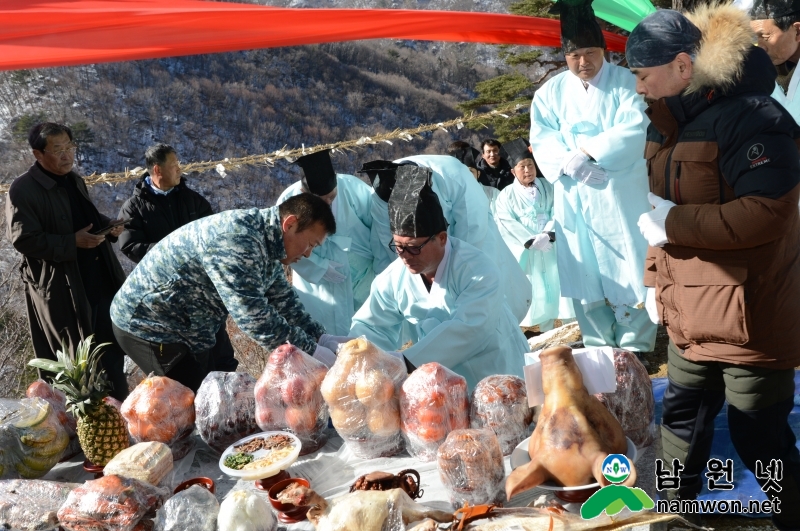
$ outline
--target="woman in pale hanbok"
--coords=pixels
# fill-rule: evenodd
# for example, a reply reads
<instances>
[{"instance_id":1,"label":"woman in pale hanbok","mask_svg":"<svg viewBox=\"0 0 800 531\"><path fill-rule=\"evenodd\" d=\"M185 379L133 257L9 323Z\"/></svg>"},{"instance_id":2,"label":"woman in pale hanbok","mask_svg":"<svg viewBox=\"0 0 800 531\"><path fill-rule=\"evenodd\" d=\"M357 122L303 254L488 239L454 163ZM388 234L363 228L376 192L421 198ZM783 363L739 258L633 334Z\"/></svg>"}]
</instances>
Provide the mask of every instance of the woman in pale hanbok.
<instances>
[{"instance_id":1,"label":"woman in pale hanbok","mask_svg":"<svg viewBox=\"0 0 800 531\"><path fill-rule=\"evenodd\" d=\"M554 194L552 185L545 179L537 177L537 168L525 139L517 139L505 145L515 178L514 183L500 191L495 207L495 219L502 237L531 283L532 289L531 306L520 326L538 326L542 332L552 329L554 318L566 319L574 317L569 301L561 304L560 289L555 249L550 237L553 233L552 211ZM559 311L561 305L564 311Z\"/></svg>"}]
</instances>

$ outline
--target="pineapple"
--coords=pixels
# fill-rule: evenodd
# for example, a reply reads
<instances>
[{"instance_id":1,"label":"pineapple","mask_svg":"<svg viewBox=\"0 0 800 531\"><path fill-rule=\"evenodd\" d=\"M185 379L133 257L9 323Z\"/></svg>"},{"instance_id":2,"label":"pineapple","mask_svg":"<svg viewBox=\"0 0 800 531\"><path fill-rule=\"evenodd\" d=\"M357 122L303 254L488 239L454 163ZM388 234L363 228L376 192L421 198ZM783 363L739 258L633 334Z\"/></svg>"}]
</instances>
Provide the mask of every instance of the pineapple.
<instances>
[{"instance_id":1,"label":"pineapple","mask_svg":"<svg viewBox=\"0 0 800 531\"><path fill-rule=\"evenodd\" d=\"M99 344L92 350L93 335L78 343L74 356L62 340L62 350L57 352L57 361L38 358L30 361L30 365L39 369L55 373L53 387L63 392L67 398L67 408L77 419L77 432L80 444L88 460L97 466L104 466L118 453L129 446L129 438L126 424L119 411L102 400L108 395L109 385L105 373L99 366L102 348L110 343Z\"/></svg>"}]
</instances>

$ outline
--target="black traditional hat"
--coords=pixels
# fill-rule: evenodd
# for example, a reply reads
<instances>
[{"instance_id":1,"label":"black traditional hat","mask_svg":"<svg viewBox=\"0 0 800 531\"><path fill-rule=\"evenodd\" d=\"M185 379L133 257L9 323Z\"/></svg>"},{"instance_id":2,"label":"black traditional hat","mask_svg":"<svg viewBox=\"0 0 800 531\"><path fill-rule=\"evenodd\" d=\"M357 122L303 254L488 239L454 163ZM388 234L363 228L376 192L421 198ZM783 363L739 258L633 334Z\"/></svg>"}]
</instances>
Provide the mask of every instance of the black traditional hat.
<instances>
[{"instance_id":1,"label":"black traditional hat","mask_svg":"<svg viewBox=\"0 0 800 531\"><path fill-rule=\"evenodd\" d=\"M509 142L504 145L508 156L507 160L512 168L516 166L520 162L525 159L533 159L533 156L529 146L530 146L529 142L524 138L519 138Z\"/></svg>"},{"instance_id":2,"label":"black traditional hat","mask_svg":"<svg viewBox=\"0 0 800 531\"><path fill-rule=\"evenodd\" d=\"M405 165L398 167L396 174L396 183L388 204L390 228L393 235L415 238L435 235L447 229L447 224L438 197L431 187L431 170L424 167Z\"/></svg>"},{"instance_id":3,"label":"black traditional hat","mask_svg":"<svg viewBox=\"0 0 800 531\"><path fill-rule=\"evenodd\" d=\"M391 161L383 160L375 160L363 164L358 173L366 173L376 193L383 201L388 203L393 188L395 184L395 174L399 165Z\"/></svg>"},{"instance_id":4,"label":"black traditional hat","mask_svg":"<svg viewBox=\"0 0 800 531\"><path fill-rule=\"evenodd\" d=\"M664 65L673 61L679 53L693 54L696 50L702 37L701 31L681 13L677 11L664 9L656 11L643 19L632 31L626 44L626 58L630 68L646 68Z\"/></svg>"},{"instance_id":5,"label":"black traditional hat","mask_svg":"<svg viewBox=\"0 0 800 531\"><path fill-rule=\"evenodd\" d=\"M557 0L549 12L560 15L562 51L566 54L581 48L595 47L606 48L606 43L601 29L596 19L592 6L592 0Z\"/></svg>"},{"instance_id":6,"label":"black traditional hat","mask_svg":"<svg viewBox=\"0 0 800 531\"><path fill-rule=\"evenodd\" d=\"M753 19L758 20L777 19L789 15L795 15L800 13L800 0L754 0L752 7L749 10L749 14Z\"/></svg>"},{"instance_id":7,"label":"black traditional hat","mask_svg":"<svg viewBox=\"0 0 800 531\"><path fill-rule=\"evenodd\" d=\"M304 175L302 179L302 185L304 189L313 194L318 196L322 196L326 195L335 189L337 185L336 171L335 173L328 150L323 150L298 158L296 164L302 168Z\"/></svg>"},{"instance_id":8,"label":"black traditional hat","mask_svg":"<svg viewBox=\"0 0 800 531\"><path fill-rule=\"evenodd\" d=\"M477 168L477 162L481 157L481 152L472 146L461 148L451 152L451 155L468 167L473 168Z\"/></svg>"}]
</instances>

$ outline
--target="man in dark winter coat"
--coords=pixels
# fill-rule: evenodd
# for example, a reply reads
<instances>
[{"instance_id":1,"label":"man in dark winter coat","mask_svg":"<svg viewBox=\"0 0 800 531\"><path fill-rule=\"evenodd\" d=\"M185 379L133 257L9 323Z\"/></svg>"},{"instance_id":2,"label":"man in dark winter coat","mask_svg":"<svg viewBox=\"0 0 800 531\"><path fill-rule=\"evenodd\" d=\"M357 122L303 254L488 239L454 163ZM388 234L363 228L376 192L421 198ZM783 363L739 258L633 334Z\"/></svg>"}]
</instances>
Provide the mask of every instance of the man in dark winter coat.
<instances>
[{"instance_id":1,"label":"man in dark winter coat","mask_svg":"<svg viewBox=\"0 0 800 531\"><path fill-rule=\"evenodd\" d=\"M76 147L70 128L54 123L40 123L31 129L28 140L37 163L12 183L6 203L7 234L14 248L24 256L21 271L26 287L27 310L34 352L37 357L55 360L63 340L73 352L78 342L94 334L96 344L110 342L102 358L102 364L114 388L111 396L123 401L129 392L123 369L124 357L112 332L109 311L112 299L126 278L110 244L122 232L122 226L113 229L106 235L91 234L111 224L111 219L101 214L90 200L86 186L80 175L73 170Z\"/></svg>"},{"instance_id":2,"label":"man in dark winter coat","mask_svg":"<svg viewBox=\"0 0 800 531\"><path fill-rule=\"evenodd\" d=\"M145 153L145 159L148 172L134 188L133 196L123 204L119 215L120 219L130 219L119 239L121 251L132 261L138 263L151 248L177 228L214 213L209 202L197 192L189 188L181 174L181 167L175 149L167 144L160 143L149 147ZM214 361L213 369L234 372L238 364L224 324L216 334L217 342L211 354Z\"/></svg>"},{"instance_id":3,"label":"man in dark winter coat","mask_svg":"<svg viewBox=\"0 0 800 531\"><path fill-rule=\"evenodd\" d=\"M478 180L482 185L493 187L500 190L513 183L514 177L511 173L511 167L506 159L501 156L501 151L502 147L499 141L492 139L486 139L481 144L481 158L477 162L477 168L480 173Z\"/></svg>"},{"instance_id":4,"label":"man in dark winter coat","mask_svg":"<svg viewBox=\"0 0 800 531\"><path fill-rule=\"evenodd\" d=\"M730 436L736 451L773 502L773 521L779 530L800 529L800 457L787 418L793 407L795 366L800 365L800 340L796 332L800 311L800 212L800 164L797 145L800 129L787 111L770 97L777 74L765 50L754 46L747 15L731 5L703 7L688 15L663 9L646 17L630 34L626 52L628 63L637 80L637 92L654 102L647 111L650 118L646 154L653 209L639 217L639 227L649 245L643 280L649 288L646 306L653 320L663 322L673 343L668 354L668 382L663 401L662 442L667 468L677 459L683 466L677 491L671 491L680 501L694 499L707 479L702 475L709 459L714 432L713 421L727 399Z\"/></svg>"}]
</instances>

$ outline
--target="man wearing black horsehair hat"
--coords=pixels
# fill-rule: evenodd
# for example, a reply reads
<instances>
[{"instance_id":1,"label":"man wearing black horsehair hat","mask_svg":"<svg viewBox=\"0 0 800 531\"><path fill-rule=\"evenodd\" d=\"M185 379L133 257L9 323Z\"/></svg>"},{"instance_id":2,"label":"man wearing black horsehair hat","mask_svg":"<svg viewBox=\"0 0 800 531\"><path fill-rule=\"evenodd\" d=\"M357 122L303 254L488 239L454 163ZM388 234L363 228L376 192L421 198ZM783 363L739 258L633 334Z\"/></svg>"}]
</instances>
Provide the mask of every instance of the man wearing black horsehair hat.
<instances>
[{"instance_id":1,"label":"man wearing black horsehair hat","mask_svg":"<svg viewBox=\"0 0 800 531\"><path fill-rule=\"evenodd\" d=\"M756 34L758 46L766 51L779 73L777 86L771 95L792 114L793 118L800 123L800 96L797 92L800 76L795 75L797 62L800 62L800 0L743 0L734 4L740 7L746 7L752 19L751 27Z\"/></svg>"},{"instance_id":2,"label":"man wearing black horsehair hat","mask_svg":"<svg viewBox=\"0 0 800 531\"><path fill-rule=\"evenodd\" d=\"M800 455L788 417L794 407L795 367L800 365L800 335L796 332L800 310L800 164L796 143L800 130L788 111L770 97L777 74L766 51L754 45L748 15L732 5L703 7L688 15L662 9L644 18L628 37L626 56L640 93L650 100L647 152L652 210L640 217L639 228L650 246L644 280L655 292L648 306L654 320L664 323L671 340L668 356L668 384L664 393L661 435L665 463L682 462L680 487L667 493L678 501L694 499L706 483L703 473L711 453L715 418L726 402L730 438L739 456L771 499L772 507L758 512L772 512L774 525L781 530L800 530Z\"/></svg>"},{"instance_id":3,"label":"man wearing black horsehair hat","mask_svg":"<svg viewBox=\"0 0 800 531\"><path fill-rule=\"evenodd\" d=\"M523 354L528 351L527 342L505 300L500 281L500 270L486 254L469 244L447 234L447 223L438 197L431 187L431 169L412 165L403 165L396 169L396 182L388 203L392 248L400 258L375 278L369 298L354 316L350 336L363 336L387 351L396 352L401 346L404 323L412 330L414 345L402 353L414 367L430 362L438 362L466 378L471 389L485 376L496 374L514 374L522 377Z\"/></svg>"},{"instance_id":4,"label":"man wearing black horsehair hat","mask_svg":"<svg viewBox=\"0 0 800 531\"><path fill-rule=\"evenodd\" d=\"M639 235L636 224L639 216L651 208L647 201L648 182L644 152L646 124L644 100L635 93L635 79L627 69L608 63L604 57L605 40L592 10L590 0L559 0L554 7L560 12L563 50L569 69L548 81L535 93L532 104L530 141L535 159L545 178L554 185L557 256L562 296L571 298L586 347L611 346L638 352L653 351L657 329L642 308L647 292L641 280L647 245Z\"/></svg>"},{"instance_id":5,"label":"man wearing black horsehair hat","mask_svg":"<svg viewBox=\"0 0 800 531\"><path fill-rule=\"evenodd\" d=\"M334 171L329 152L325 150L300 157L295 163L302 169L303 175L301 179L287 188L278 199L277 204L303 192L309 192L320 197L329 204L336 220L336 233L329 236L322 245L315 248L311 254L292 265L292 283L307 311L326 328L327 335L320 342L335 352L338 342L345 342L354 312L367 297L374 274L372 265L373 257L370 242L370 229L372 221L370 206L372 191L368 185L352 175L338 174Z\"/></svg>"}]
</instances>

